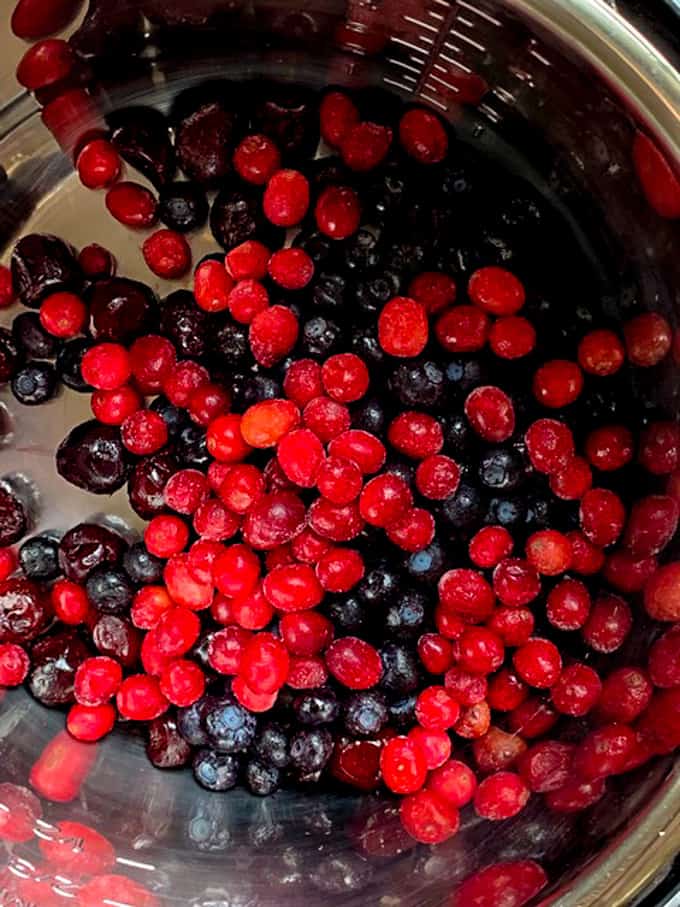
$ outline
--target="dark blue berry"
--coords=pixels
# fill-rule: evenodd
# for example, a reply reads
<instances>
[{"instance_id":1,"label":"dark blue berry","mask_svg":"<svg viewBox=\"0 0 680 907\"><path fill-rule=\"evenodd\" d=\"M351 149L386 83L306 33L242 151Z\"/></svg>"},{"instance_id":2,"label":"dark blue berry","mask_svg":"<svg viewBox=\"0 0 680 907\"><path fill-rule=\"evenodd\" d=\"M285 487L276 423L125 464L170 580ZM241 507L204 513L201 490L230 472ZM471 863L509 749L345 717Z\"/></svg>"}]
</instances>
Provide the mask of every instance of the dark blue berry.
<instances>
[{"instance_id":1,"label":"dark blue berry","mask_svg":"<svg viewBox=\"0 0 680 907\"><path fill-rule=\"evenodd\" d=\"M130 610L134 593L134 587L128 575L121 569L107 566L103 566L92 571L87 578L85 586L88 598L93 607L101 613L120 615Z\"/></svg>"},{"instance_id":2,"label":"dark blue berry","mask_svg":"<svg viewBox=\"0 0 680 907\"><path fill-rule=\"evenodd\" d=\"M400 694L410 693L418 687L420 677L417 658L411 649L404 645L393 643L387 643L379 651L383 667L383 673L380 683L380 687L388 692Z\"/></svg>"},{"instance_id":3,"label":"dark blue berry","mask_svg":"<svg viewBox=\"0 0 680 907\"><path fill-rule=\"evenodd\" d=\"M446 403L446 388L447 384L444 371L438 363L427 359L417 359L398 363L389 379L389 387L392 393L403 406L410 409L415 408L437 409Z\"/></svg>"},{"instance_id":4,"label":"dark blue berry","mask_svg":"<svg viewBox=\"0 0 680 907\"><path fill-rule=\"evenodd\" d=\"M59 542L56 538L45 535L32 537L24 542L19 549L18 556L20 566L26 576L31 579L42 581L54 580L61 572L59 560Z\"/></svg>"},{"instance_id":5,"label":"dark blue berry","mask_svg":"<svg viewBox=\"0 0 680 907\"><path fill-rule=\"evenodd\" d=\"M246 751L254 739L256 731L256 717L234 700L227 699L218 701L206 711L204 720L206 731L212 745L221 752L234 753Z\"/></svg>"},{"instance_id":6,"label":"dark blue berry","mask_svg":"<svg viewBox=\"0 0 680 907\"><path fill-rule=\"evenodd\" d=\"M80 393L87 393L94 389L83 380L81 368L82 360L85 354L93 345L91 340L84 338L76 338L66 342L57 354L56 367L60 380L69 388Z\"/></svg>"},{"instance_id":7,"label":"dark blue berry","mask_svg":"<svg viewBox=\"0 0 680 907\"><path fill-rule=\"evenodd\" d=\"M142 585L160 583L163 577L164 561L149 552L144 542L140 541L131 546L123 556L123 567L134 584Z\"/></svg>"},{"instance_id":8,"label":"dark blue berry","mask_svg":"<svg viewBox=\"0 0 680 907\"><path fill-rule=\"evenodd\" d=\"M337 718L340 712L340 705L334 692L330 688L326 689L310 690L297 696L293 704L295 716L299 724L314 726L331 723Z\"/></svg>"},{"instance_id":9,"label":"dark blue berry","mask_svg":"<svg viewBox=\"0 0 680 907\"><path fill-rule=\"evenodd\" d=\"M12 323L12 334L18 346L27 357L38 359L52 359L56 357L63 344L59 339L50 334L44 329L36 312L25 312L18 315Z\"/></svg>"},{"instance_id":10,"label":"dark blue berry","mask_svg":"<svg viewBox=\"0 0 680 907\"><path fill-rule=\"evenodd\" d=\"M18 402L28 406L40 405L55 396L58 388L58 378L54 365L49 362L36 360L28 363L14 372L11 382L11 390Z\"/></svg>"},{"instance_id":11,"label":"dark blue berry","mask_svg":"<svg viewBox=\"0 0 680 907\"><path fill-rule=\"evenodd\" d=\"M345 728L352 737L369 737L377 735L387 723L388 717L387 703L383 694L378 691L363 691L352 694L345 703L344 710L344 720Z\"/></svg>"},{"instance_id":12,"label":"dark blue berry","mask_svg":"<svg viewBox=\"0 0 680 907\"><path fill-rule=\"evenodd\" d=\"M311 729L309 730L301 730L294 734L291 740L290 751L290 761L292 766L304 775L317 772L324 768L331 756L333 749L333 738L330 732L324 729Z\"/></svg>"},{"instance_id":13,"label":"dark blue berry","mask_svg":"<svg viewBox=\"0 0 680 907\"><path fill-rule=\"evenodd\" d=\"M158 214L161 221L169 228L181 233L185 233L202 227L206 222L209 210L208 200L203 189L198 183L190 181L173 182L163 187L159 194Z\"/></svg>"},{"instance_id":14,"label":"dark blue berry","mask_svg":"<svg viewBox=\"0 0 680 907\"><path fill-rule=\"evenodd\" d=\"M257 734L252 749L261 761L280 769L285 768L289 761L289 742L286 733L280 726L271 723L264 726Z\"/></svg>"},{"instance_id":15,"label":"dark blue berry","mask_svg":"<svg viewBox=\"0 0 680 907\"><path fill-rule=\"evenodd\" d=\"M239 771L239 763L237 757L229 753L220 752L210 749L201 749L195 755L192 766L195 779L203 787L212 791L224 791L232 789L237 783Z\"/></svg>"},{"instance_id":16,"label":"dark blue berry","mask_svg":"<svg viewBox=\"0 0 680 907\"><path fill-rule=\"evenodd\" d=\"M245 782L250 792L258 796L268 796L274 793L280 785L280 770L274 766L263 763L256 760L252 760L246 764L244 775Z\"/></svg>"}]
</instances>

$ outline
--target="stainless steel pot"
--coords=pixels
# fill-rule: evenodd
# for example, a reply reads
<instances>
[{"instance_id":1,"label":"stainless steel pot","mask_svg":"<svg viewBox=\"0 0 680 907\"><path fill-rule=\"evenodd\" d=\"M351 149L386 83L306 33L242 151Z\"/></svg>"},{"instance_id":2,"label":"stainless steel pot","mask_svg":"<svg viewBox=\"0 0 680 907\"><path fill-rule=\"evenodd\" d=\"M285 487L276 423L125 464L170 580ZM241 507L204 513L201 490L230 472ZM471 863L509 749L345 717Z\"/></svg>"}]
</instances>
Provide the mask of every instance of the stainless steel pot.
<instances>
[{"instance_id":1,"label":"stainless steel pot","mask_svg":"<svg viewBox=\"0 0 680 907\"><path fill-rule=\"evenodd\" d=\"M133 98L165 105L180 88L214 74L237 78L262 74L311 83L381 84L432 106L459 124L462 136L493 154L506 151L579 220L580 230L604 235L623 284L610 304L616 313L630 295L675 319L680 306L680 223L662 220L649 206L633 172L631 149L636 128L645 131L680 169L680 71L673 55L678 23L665 1L646 7L646 21L638 27L638 9L599 0L365 0L280 0L122 3L90 4L113 14L133 6L120 44L115 16L100 33L79 27L76 44L94 67L93 89L103 107ZM64 818L81 819L104 831L117 847L119 872L141 879L167 903L240 907L327 902L398 907L444 904L457 883L475 868L502 859L530 857L546 862L552 886L539 903L575 907L622 907L630 904L663 870L680 846L680 772L671 759L661 760L623 778L585 818L554 817L537 807L496 829L471 821L450 845L364 860L357 857L345 832L358 821L385 821L384 809L373 797L286 794L262 804L240 793L219 797L200 793L189 778L151 769L137 740L117 736L106 742L80 797L73 803L46 807L45 828ZM105 218L100 198L78 187L69 163L40 122L34 101L18 91L11 71L23 48L4 28L0 160L8 179L0 189L0 239L4 244L31 228L57 233L77 244L99 239L115 252L125 273L147 279L138 254L138 239ZM54 473L51 453L68 425L85 415L83 401L68 393L36 413L3 397L4 414L11 426L0 449L0 475L18 475L36 489L37 529L64 527L94 513L93 500L65 485ZM0 710L1 779L25 784L27 767L63 721L18 691L7 695ZM677 383L670 367L647 393L675 409ZM16 845L11 860L29 876L38 871L32 845ZM124 497L117 495L105 510L135 528ZM210 236L196 237L198 253L212 249ZM327 878L339 879L331 895Z\"/></svg>"}]
</instances>

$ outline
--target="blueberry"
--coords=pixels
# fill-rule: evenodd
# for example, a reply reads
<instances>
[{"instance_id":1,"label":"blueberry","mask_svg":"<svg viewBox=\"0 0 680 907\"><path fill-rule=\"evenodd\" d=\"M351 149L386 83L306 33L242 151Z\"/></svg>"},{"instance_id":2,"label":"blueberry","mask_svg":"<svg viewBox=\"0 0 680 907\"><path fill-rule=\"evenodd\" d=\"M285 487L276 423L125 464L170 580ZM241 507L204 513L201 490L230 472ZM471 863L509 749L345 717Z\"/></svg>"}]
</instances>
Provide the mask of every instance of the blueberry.
<instances>
[{"instance_id":1,"label":"blueberry","mask_svg":"<svg viewBox=\"0 0 680 907\"><path fill-rule=\"evenodd\" d=\"M25 312L18 315L14 320L12 326L12 334L18 346L28 358L51 359L56 357L63 344L60 340L47 332L42 326L38 313L34 312ZM0 366L0 376L3 370Z\"/></svg>"},{"instance_id":2,"label":"blueberry","mask_svg":"<svg viewBox=\"0 0 680 907\"><path fill-rule=\"evenodd\" d=\"M327 730L323 729L299 730L291 739L290 752L290 761L292 766L304 775L319 771L325 767L332 754L334 744L332 734Z\"/></svg>"},{"instance_id":3,"label":"blueberry","mask_svg":"<svg viewBox=\"0 0 680 907\"><path fill-rule=\"evenodd\" d=\"M428 409L439 409L446 401L445 394L446 384L445 373L439 364L425 358L398 363L389 379L389 387L391 392L402 405L407 408Z\"/></svg>"},{"instance_id":4,"label":"blueberry","mask_svg":"<svg viewBox=\"0 0 680 907\"><path fill-rule=\"evenodd\" d=\"M0 383L4 383L11 380L18 370L20 365L21 357L17 343L10 331L5 328L0 327Z\"/></svg>"},{"instance_id":5,"label":"blueberry","mask_svg":"<svg viewBox=\"0 0 680 907\"><path fill-rule=\"evenodd\" d=\"M376 396L361 401L354 410L352 414L352 426L357 429L363 430L378 436L382 434L386 426L387 419L382 399Z\"/></svg>"},{"instance_id":6,"label":"blueberry","mask_svg":"<svg viewBox=\"0 0 680 907\"><path fill-rule=\"evenodd\" d=\"M409 693L417 688L419 681L419 675L418 662L412 650L404 645L393 643L388 643L380 649L380 655L383 667L383 673L380 683L380 687L388 692L402 694Z\"/></svg>"},{"instance_id":7,"label":"blueberry","mask_svg":"<svg viewBox=\"0 0 680 907\"><path fill-rule=\"evenodd\" d=\"M445 453L448 453L454 457L462 457L469 454L475 444L475 436L467 420L462 413L455 414L445 417L442 421L442 425L444 437Z\"/></svg>"},{"instance_id":8,"label":"blueberry","mask_svg":"<svg viewBox=\"0 0 680 907\"><path fill-rule=\"evenodd\" d=\"M454 529L467 531L476 528L481 521L483 515L484 507L479 491L472 485L467 482L461 482L455 495L442 502L439 506L438 513L442 520Z\"/></svg>"},{"instance_id":9,"label":"blueberry","mask_svg":"<svg viewBox=\"0 0 680 907\"><path fill-rule=\"evenodd\" d=\"M356 588L356 595L364 604L371 607L388 605L400 591L401 579L399 572L386 561L380 561L367 572Z\"/></svg>"},{"instance_id":10,"label":"blueberry","mask_svg":"<svg viewBox=\"0 0 680 907\"><path fill-rule=\"evenodd\" d=\"M128 483L128 496L133 510L145 520L149 520L165 510L164 488L168 480L179 468L179 464L173 455L168 451L162 451L140 461L133 470Z\"/></svg>"},{"instance_id":11,"label":"blueberry","mask_svg":"<svg viewBox=\"0 0 680 907\"><path fill-rule=\"evenodd\" d=\"M247 763L244 774L245 783L250 792L258 796L268 796L274 793L280 785L280 770L274 766L265 764L256 760L252 760Z\"/></svg>"},{"instance_id":12,"label":"blueberry","mask_svg":"<svg viewBox=\"0 0 680 907\"><path fill-rule=\"evenodd\" d=\"M148 286L140 282L120 277L114 277L107 280L98 281L93 285L89 300L92 319L93 334L97 340L110 340L118 342L132 341L137 337L153 331L157 328L158 314L156 297Z\"/></svg>"},{"instance_id":13,"label":"blueberry","mask_svg":"<svg viewBox=\"0 0 680 907\"><path fill-rule=\"evenodd\" d=\"M419 634L422 630L426 615L427 599L423 593L413 590L405 590L389 605L385 619L385 627L388 634L393 637L405 639L409 639Z\"/></svg>"},{"instance_id":14,"label":"blueberry","mask_svg":"<svg viewBox=\"0 0 680 907\"><path fill-rule=\"evenodd\" d=\"M177 727L179 732L188 744L195 746L204 746L208 744L209 740L204 725L203 721L206 709L210 705L213 700L206 696L191 705L187 707L178 709L177 716Z\"/></svg>"},{"instance_id":15,"label":"blueberry","mask_svg":"<svg viewBox=\"0 0 680 907\"><path fill-rule=\"evenodd\" d=\"M133 583L140 585L147 585L161 582L163 577L164 562L149 552L144 542L140 541L132 545L123 556L123 567Z\"/></svg>"},{"instance_id":16,"label":"blueberry","mask_svg":"<svg viewBox=\"0 0 680 907\"><path fill-rule=\"evenodd\" d=\"M162 303L160 325L162 333L170 339L181 357L200 357L206 352L209 317L207 313L199 308L192 293L185 290L179 290L170 294Z\"/></svg>"},{"instance_id":17,"label":"blueberry","mask_svg":"<svg viewBox=\"0 0 680 907\"><path fill-rule=\"evenodd\" d=\"M93 607L101 613L119 615L129 611L134 595L134 588L128 575L120 568L105 566L92 570L87 579L85 586L88 598Z\"/></svg>"},{"instance_id":18,"label":"blueberry","mask_svg":"<svg viewBox=\"0 0 680 907\"><path fill-rule=\"evenodd\" d=\"M564 521L556 519L558 507L556 500L545 494L532 494L527 498L525 511L527 527L533 531L539 529L550 528Z\"/></svg>"},{"instance_id":19,"label":"blueberry","mask_svg":"<svg viewBox=\"0 0 680 907\"><path fill-rule=\"evenodd\" d=\"M352 737L369 737L377 735L387 723L388 717L387 705L384 695L377 691L362 691L351 694L344 704L344 720L345 728Z\"/></svg>"},{"instance_id":20,"label":"blueberry","mask_svg":"<svg viewBox=\"0 0 680 907\"><path fill-rule=\"evenodd\" d=\"M256 731L256 718L236 701L229 699L219 700L206 711L204 721L207 734L212 745L221 752L230 753L236 753L246 751L254 739Z\"/></svg>"},{"instance_id":21,"label":"blueberry","mask_svg":"<svg viewBox=\"0 0 680 907\"><path fill-rule=\"evenodd\" d=\"M200 749L195 755L192 766L194 777L201 786L212 791L226 791L232 789L237 783L239 771L239 763L237 757L229 753L217 752L211 749Z\"/></svg>"},{"instance_id":22,"label":"blueberry","mask_svg":"<svg viewBox=\"0 0 680 907\"><path fill-rule=\"evenodd\" d=\"M57 472L71 484L95 494L111 494L124 485L130 472L131 462L129 455L122 444L119 428L112 426L107 426L92 420L75 427L60 444L56 453Z\"/></svg>"},{"instance_id":23,"label":"blueberry","mask_svg":"<svg viewBox=\"0 0 680 907\"><path fill-rule=\"evenodd\" d=\"M361 311L368 315L377 315L389 300L399 293L400 279L397 273L388 270L367 275L357 283L354 296L356 304Z\"/></svg>"},{"instance_id":24,"label":"blueberry","mask_svg":"<svg viewBox=\"0 0 680 907\"><path fill-rule=\"evenodd\" d=\"M360 635L367 621L365 605L355 595L341 598L332 599L324 605L324 611L335 625L337 630L346 635Z\"/></svg>"},{"instance_id":25,"label":"blueberry","mask_svg":"<svg viewBox=\"0 0 680 907\"><path fill-rule=\"evenodd\" d=\"M187 468L204 469L210 464L211 458L207 450L206 437L206 430L190 422L180 433L176 439L174 452L181 465Z\"/></svg>"},{"instance_id":26,"label":"blueberry","mask_svg":"<svg viewBox=\"0 0 680 907\"><path fill-rule=\"evenodd\" d=\"M519 452L510 448L495 448L485 453L480 460L478 468L478 476L482 485L496 492L506 492L516 490L522 483L526 476L523 459Z\"/></svg>"},{"instance_id":27,"label":"blueberry","mask_svg":"<svg viewBox=\"0 0 680 907\"><path fill-rule=\"evenodd\" d=\"M42 300L46 295L63 290L77 290L81 284L82 276L73 249L54 235L33 233L22 237L14 248L11 260L11 268L14 287L22 303L30 308L38 308Z\"/></svg>"},{"instance_id":28,"label":"blueberry","mask_svg":"<svg viewBox=\"0 0 680 907\"><path fill-rule=\"evenodd\" d=\"M336 242L324 234L316 230L309 230L301 229L293 240L292 245L303 249L310 256L317 267L321 265L331 257L336 247Z\"/></svg>"},{"instance_id":29,"label":"blueberry","mask_svg":"<svg viewBox=\"0 0 680 907\"><path fill-rule=\"evenodd\" d=\"M445 376L448 387L458 399L466 397L474 389L490 382L490 375L484 365L476 358L460 358L451 359L446 363Z\"/></svg>"},{"instance_id":30,"label":"blueberry","mask_svg":"<svg viewBox=\"0 0 680 907\"><path fill-rule=\"evenodd\" d=\"M248 333L246 328L233 322L230 317L225 317L225 321L218 321L212 328L211 333L208 339L210 355L218 362L229 368L238 369L251 364L253 360L248 341Z\"/></svg>"},{"instance_id":31,"label":"blueberry","mask_svg":"<svg viewBox=\"0 0 680 907\"><path fill-rule=\"evenodd\" d=\"M5 547L19 541L26 532L28 527L28 517L24 505L14 493L4 485L0 485L0 546Z\"/></svg>"},{"instance_id":32,"label":"blueberry","mask_svg":"<svg viewBox=\"0 0 680 907\"><path fill-rule=\"evenodd\" d=\"M151 402L150 407L151 410L161 415L166 424L170 438L174 438L188 423L188 417L185 410L174 405L164 395L160 395Z\"/></svg>"},{"instance_id":33,"label":"blueberry","mask_svg":"<svg viewBox=\"0 0 680 907\"><path fill-rule=\"evenodd\" d=\"M188 742L180 735L175 717L170 713L157 718L149 724L146 752L151 763L156 767L165 769L181 767L188 764L192 755L192 749Z\"/></svg>"},{"instance_id":34,"label":"blueberry","mask_svg":"<svg viewBox=\"0 0 680 907\"><path fill-rule=\"evenodd\" d=\"M408 189L408 179L404 168L399 164L391 162L384 167L378 180L367 188L365 200L365 214L369 219L382 224L389 222L405 203Z\"/></svg>"},{"instance_id":35,"label":"blueberry","mask_svg":"<svg viewBox=\"0 0 680 907\"><path fill-rule=\"evenodd\" d=\"M14 372L11 383L11 390L18 402L28 406L40 405L55 396L58 389L58 377L54 365L49 362L35 360L28 363Z\"/></svg>"},{"instance_id":36,"label":"blueberry","mask_svg":"<svg viewBox=\"0 0 680 907\"><path fill-rule=\"evenodd\" d=\"M236 376L237 380L232 384L232 390L235 408L244 410L253 405L264 400L279 398L283 396L281 383L271 376L263 374Z\"/></svg>"},{"instance_id":37,"label":"blueberry","mask_svg":"<svg viewBox=\"0 0 680 907\"><path fill-rule=\"evenodd\" d=\"M416 723L416 715L415 711L417 696L413 694L408 696L397 699L389 703L388 709L390 724L398 728L410 728Z\"/></svg>"},{"instance_id":38,"label":"blueberry","mask_svg":"<svg viewBox=\"0 0 680 907\"><path fill-rule=\"evenodd\" d=\"M398 456L393 455L388 457L384 467L384 471L398 476L412 486L415 479L416 466L412 462Z\"/></svg>"},{"instance_id":39,"label":"blueberry","mask_svg":"<svg viewBox=\"0 0 680 907\"><path fill-rule=\"evenodd\" d=\"M527 513L526 504L518 497L494 497L489 501L485 519L485 523L492 525L500 525L510 530L518 528L525 522Z\"/></svg>"},{"instance_id":40,"label":"blueberry","mask_svg":"<svg viewBox=\"0 0 680 907\"><path fill-rule=\"evenodd\" d=\"M155 108L143 106L133 106L116 110L108 115L107 122L111 130L111 141L125 161L143 174L157 188L164 186L173 176L176 168L174 148L170 140L169 125L164 115Z\"/></svg>"},{"instance_id":41,"label":"blueberry","mask_svg":"<svg viewBox=\"0 0 680 907\"><path fill-rule=\"evenodd\" d=\"M361 274L377 267L380 262L382 250L379 239L370 230L360 229L346 241L343 251L343 258L345 266L351 274Z\"/></svg>"},{"instance_id":42,"label":"blueberry","mask_svg":"<svg viewBox=\"0 0 680 907\"><path fill-rule=\"evenodd\" d=\"M79 393L89 393L94 389L83 380L81 368L84 355L93 345L92 341L86 338L76 338L65 343L57 355L56 368L60 379L64 385Z\"/></svg>"},{"instance_id":43,"label":"blueberry","mask_svg":"<svg viewBox=\"0 0 680 907\"><path fill-rule=\"evenodd\" d=\"M299 724L315 726L330 723L336 720L340 712L340 705L334 692L329 688L327 689L309 690L297 696L294 702L293 706L296 719Z\"/></svg>"},{"instance_id":44,"label":"blueberry","mask_svg":"<svg viewBox=\"0 0 680 907\"><path fill-rule=\"evenodd\" d=\"M340 274L329 272L321 272L315 280L311 290L310 299L313 305L326 309L340 309L345 306L347 299L347 279Z\"/></svg>"},{"instance_id":45,"label":"blueberry","mask_svg":"<svg viewBox=\"0 0 680 907\"><path fill-rule=\"evenodd\" d=\"M269 723L259 730L252 747L259 760L280 769L285 768L289 762L289 745L288 738L284 730L277 724Z\"/></svg>"},{"instance_id":46,"label":"blueberry","mask_svg":"<svg viewBox=\"0 0 680 907\"><path fill-rule=\"evenodd\" d=\"M181 233L186 233L197 229L203 226L208 218L209 206L204 190L198 183L190 181L173 182L163 187L159 194L159 204L158 211L160 220L169 228Z\"/></svg>"},{"instance_id":47,"label":"blueberry","mask_svg":"<svg viewBox=\"0 0 680 907\"><path fill-rule=\"evenodd\" d=\"M427 257L427 248L422 244L411 241L388 242L386 244L386 253L383 260L388 271L394 272L402 277L408 277L416 274L424 270Z\"/></svg>"},{"instance_id":48,"label":"blueberry","mask_svg":"<svg viewBox=\"0 0 680 907\"><path fill-rule=\"evenodd\" d=\"M19 549L18 556L20 566L26 576L30 579L42 581L54 580L61 572L59 560L59 541L53 537L42 535L32 537L24 542Z\"/></svg>"},{"instance_id":49,"label":"blueberry","mask_svg":"<svg viewBox=\"0 0 680 907\"><path fill-rule=\"evenodd\" d=\"M302 327L300 345L302 356L320 359L324 359L334 353L338 352L344 338L344 333L340 323L322 315L318 315L305 321Z\"/></svg>"},{"instance_id":50,"label":"blueberry","mask_svg":"<svg viewBox=\"0 0 680 907\"><path fill-rule=\"evenodd\" d=\"M125 542L118 534L97 523L79 523L66 532L59 543L59 564L65 576L77 583L83 583L94 569L109 564L118 564L125 549Z\"/></svg>"},{"instance_id":51,"label":"blueberry","mask_svg":"<svg viewBox=\"0 0 680 907\"><path fill-rule=\"evenodd\" d=\"M429 584L436 583L444 571L447 558L440 541L436 538L427 547L410 555L406 562L406 570L412 578Z\"/></svg>"},{"instance_id":52,"label":"blueberry","mask_svg":"<svg viewBox=\"0 0 680 907\"><path fill-rule=\"evenodd\" d=\"M386 361L386 356L378 340L377 327L374 323L354 328L352 334L351 341L352 351L366 362L370 369L373 368L382 367Z\"/></svg>"}]
</instances>

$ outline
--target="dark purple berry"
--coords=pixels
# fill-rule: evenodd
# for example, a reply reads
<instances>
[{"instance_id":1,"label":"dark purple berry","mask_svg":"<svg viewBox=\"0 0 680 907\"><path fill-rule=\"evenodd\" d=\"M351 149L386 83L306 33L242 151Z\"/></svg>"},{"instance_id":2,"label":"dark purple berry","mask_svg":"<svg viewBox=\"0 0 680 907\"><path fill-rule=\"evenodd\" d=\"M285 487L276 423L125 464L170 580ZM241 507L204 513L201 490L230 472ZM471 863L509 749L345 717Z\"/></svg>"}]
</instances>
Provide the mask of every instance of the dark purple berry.
<instances>
[{"instance_id":1,"label":"dark purple berry","mask_svg":"<svg viewBox=\"0 0 680 907\"><path fill-rule=\"evenodd\" d=\"M166 450L152 456L145 458L134 467L128 483L128 494L131 506L138 515L147 520L160 513L165 509L165 504L163 492L168 479L179 469L179 465L171 453Z\"/></svg>"},{"instance_id":2,"label":"dark purple berry","mask_svg":"<svg viewBox=\"0 0 680 907\"><path fill-rule=\"evenodd\" d=\"M49 599L45 591L40 585L23 578L0 581L0 642L22 643L30 641L43 631L49 620L51 612Z\"/></svg>"},{"instance_id":3,"label":"dark purple berry","mask_svg":"<svg viewBox=\"0 0 680 907\"><path fill-rule=\"evenodd\" d=\"M95 283L90 294L90 306L93 333L97 340L130 341L155 329L157 318L157 306L154 294L145 284L125 278L116 277Z\"/></svg>"},{"instance_id":4,"label":"dark purple berry","mask_svg":"<svg viewBox=\"0 0 680 907\"><path fill-rule=\"evenodd\" d=\"M73 249L60 239L52 235L33 233L21 238L12 252L11 267L14 287L22 303L30 308L38 308L43 296L65 289L78 289L82 280L82 276Z\"/></svg>"},{"instance_id":5,"label":"dark purple berry","mask_svg":"<svg viewBox=\"0 0 680 907\"><path fill-rule=\"evenodd\" d=\"M62 347L62 342L46 331L40 322L39 315L35 312L23 312L15 318L12 325L12 334L19 348L27 357L37 359L54 359Z\"/></svg>"},{"instance_id":6,"label":"dark purple berry","mask_svg":"<svg viewBox=\"0 0 680 907\"><path fill-rule=\"evenodd\" d=\"M138 106L119 109L108 115L107 119L111 132L110 140L123 159L149 179L157 189L165 185L172 179L175 172L175 153L171 141L167 122L163 114L155 108Z\"/></svg>"},{"instance_id":7,"label":"dark purple berry","mask_svg":"<svg viewBox=\"0 0 680 907\"><path fill-rule=\"evenodd\" d=\"M185 290L178 290L169 295L161 304L161 317L160 324L162 333L169 338L176 348L180 357L201 357L206 351L209 328L209 317L206 312L199 308L192 294Z\"/></svg>"},{"instance_id":8,"label":"dark purple berry","mask_svg":"<svg viewBox=\"0 0 680 907\"><path fill-rule=\"evenodd\" d=\"M92 570L107 565L113 565L119 562L126 547L123 538L106 527L93 523L80 523L69 530L62 538L59 544L59 561L61 569L67 578L78 583L83 583Z\"/></svg>"},{"instance_id":9,"label":"dark purple berry","mask_svg":"<svg viewBox=\"0 0 680 907\"><path fill-rule=\"evenodd\" d=\"M89 393L94 389L83 379L81 367L84 354L92 347L93 342L86 338L77 338L65 343L57 355L56 366L60 380L69 388L80 393Z\"/></svg>"},{"instance_id":10,"label":"dark purple berry","mask_svg":"<svg viewBox=\"0 0 680 907\"><path fill-rule=\"evenodd\" d=\"M26 532L28 527L28 517L24 505L12 491L4 485L0 485L0 547L5 547L19 541Z\"/></svg>"},{"instance_id":11,"label":"dark purple berry","mask_svg":"<svg viewBox=\"0 0 680 907\"><path fill-rule=\"evenodd\" d=\"M59 544L58 540L47 535L39 535L26 540L19 549L18 556L20 566L25 575L30 579L41 581L54 580L61 572L59 561Z\"/></svg>"},{"instance_id":12,"label":"dark purple berry","mask_svg":"<svg viewBox=\"0 0 680 907\"><path fill-rule=\"evenodd\" d=\"M166 714L156 719L149 724L146 751L148 758L154 766L165 769L182 767L190 762L192 754L192 749L190 745L179 733L175 716L171 714Z\"/></svg>"},{"instance_id":13,"label":"dark purple berry","mask_svg":"<svg viewBox=\"0 0 680 907\"><path fill-rule=\"evenodd\" d=\"M91 655L90 649L73 630L69 630L40 640L31 647L32 669L28 678L28 687L32 695L43 704L50 707L69 704L74 701L74 688L75 672L82 662Z\"/></svg>"},{"instance_id":14,"label":"dark purple berry","mask_svg":"<svg viewBox=\"0 0 680 907\"><path fill-rule=\"evenodd\" d=\"M16 373L20 365L21 357L17 342L8 329L0 327L0 383L5 383L11 380Z\"/></svg>"},{"instance_id":15,"label":"dark purple berry","mask_svg":"<svg viewBox=\"0 0 680 907\"><path fill-rule=\"evenodd\" d=\"M239 771L239 763L237 757L229 753L217 752L211 749L201 749L196 754L193 761L193 771L196 781L203 787L212 791L224 791L232 789L237 783Z\"/></svg>"},{"instance_id":16,"label":"dark purple berry","mask_svg":"<svg viewBox=\"0 0 680 907\"><path fill-rule=\"evenodd\" d=\"M121 441L120 432L117 427L104 425L92 420L75 427L60 444L56 453L57 472L67 481L78 487L95 494L111 494L125 484L131 469L130 458Z\"/></svg>"}]
</instances>

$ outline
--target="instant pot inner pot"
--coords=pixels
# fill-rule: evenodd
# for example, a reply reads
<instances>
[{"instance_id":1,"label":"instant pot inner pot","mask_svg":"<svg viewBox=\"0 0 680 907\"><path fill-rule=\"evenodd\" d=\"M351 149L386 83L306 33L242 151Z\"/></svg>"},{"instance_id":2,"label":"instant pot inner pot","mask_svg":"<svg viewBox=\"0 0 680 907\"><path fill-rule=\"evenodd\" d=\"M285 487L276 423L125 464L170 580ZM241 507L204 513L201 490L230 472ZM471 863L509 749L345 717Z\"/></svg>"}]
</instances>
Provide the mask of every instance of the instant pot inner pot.
<instances>
[{"instance_id":1,"label":"instant pot inner pot","mask_svg":"<svg viewBox=\"0 0 680 907\"><path fill-rule=\"evenodd\" d=\"M92 60L103 110L138 102L167 110L180 91L211 77L242 83L264 78L319 87L329 84L376 87L432 106L453 123L464 155L495 183L535 196L545 210L548 227L536 232L533 265L540 259L546 291L572 312L575 330L598 307L614 321L651 308L674 321L680 283L677 224L661 220L649 207L632 172L633 115L584 62L498 5L434 1L424 7L401 3L359 8L343 22L342 10L257 5L252 17L233 9L219 35L166 25L160 12L129 28L121 45L111 29L112 58L96 46ZM107 834L120 858L115 871L140 880L168 903L240 907L331 902L394 907L444 904L457 883L482 866L506 860L535 859L546 869L554 892L562 891L669 784L670 760L659 760L611 781L607 796L585 814L559 815L547 811L536 796L517 818L493 825L466 813L461 832L449 842L433 848L405 846L393 800L336 789L284 791L262 801L240 790L215 795L199 789L189 772L161 772L147 763L142 736L133 730L117 731L100 745L97 761L75 802L44 804L44 822L83 821ZM1 189L0 228L6 252L21 234L34 231L55 233L78 247L95 240L113 250L122 274L149 282L136 235L110 220L100 195L81 188L68 162L34 112L8 130L0 145L7 180ZM3 392L3 415L7 431L0 453L0 475L25 482L34 492L38 531L62 529L103 514L133 531L139 527L123 492L103 501L65 484L54 472L54 450L70 426L88 417L88 400L68 390L39 410L20 406ZM8 692L0 707L1 780L26 785L28 770L46 743L63 728L63 713L43 708L21 689ZM631 392L631 405L668 415L675 413L676 383L667 365L649 370ZM648 648L651 631L638 611L639 627L616 657L628 664ZM9 856L16 871L39 873L39 854L33 844L18 844ZM459 224L451 245L463 250L470 236L485 235L481 222ZM511 266L513 252L499 236L487 232L489 254ZM207 228L194 239L195 260L216 247ZM361 44L379 28L384 44L368 54ZM466 97L482 80L490 87L478 97ZM97 43L87 33L80 38L86 51ZM74 902L65 879L63 903ZM153 285L164 296L175 286ZM130 80L119 78L129 61ZM189 60L184 47L199 48Z\"/></svg>"}]
</instances>

